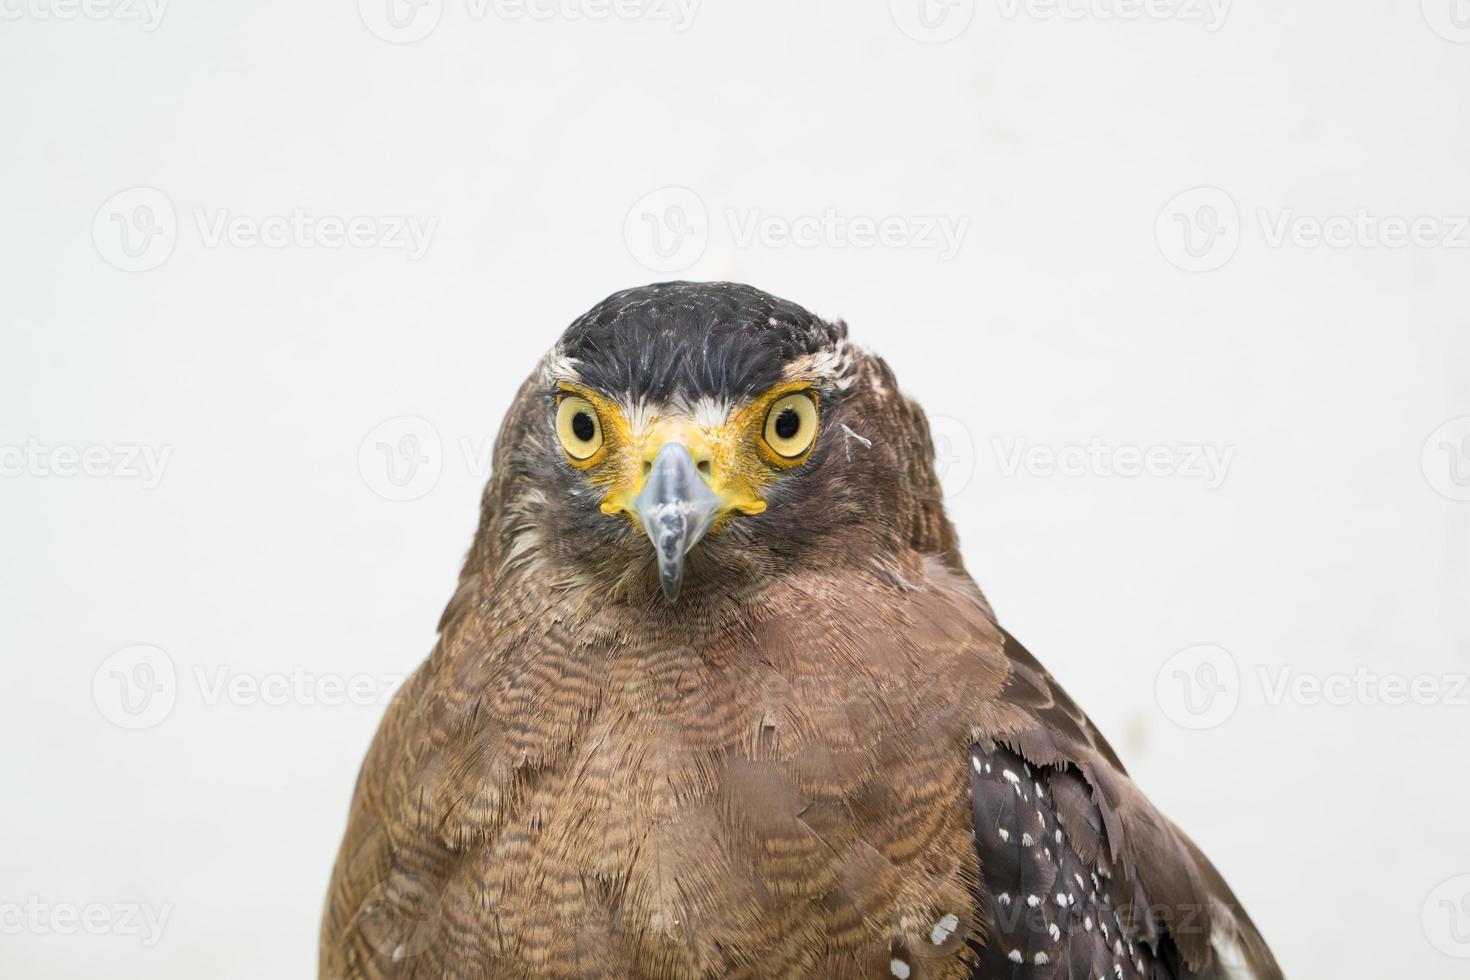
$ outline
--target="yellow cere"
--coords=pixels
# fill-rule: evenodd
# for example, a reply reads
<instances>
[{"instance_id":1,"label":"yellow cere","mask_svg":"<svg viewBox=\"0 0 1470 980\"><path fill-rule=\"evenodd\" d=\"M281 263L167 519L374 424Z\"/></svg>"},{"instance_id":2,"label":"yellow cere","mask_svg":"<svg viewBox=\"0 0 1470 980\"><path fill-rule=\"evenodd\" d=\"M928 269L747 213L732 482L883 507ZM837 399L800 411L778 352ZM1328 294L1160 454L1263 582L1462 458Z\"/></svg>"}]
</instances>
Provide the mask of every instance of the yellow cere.
<instances>
[{"instance_id":1,"label":"yellow cere","mask_svg":"<svg viewBox=\"0 0 1470 980\"><path fill-rule=\"evenodd\" d=\"M588 479L605 491L601 509L605 514L625 513L637 523L631 508L661 447L670 442L682 442L723 504L723 513L759 514L767 508L762 494L780 470L803 464L814 444L819 426L819 399L808 380L782 383L734 410L722 426L699 425L686 414L647 418L636 432L615 402L590 389L564 382L558 400L557 431L569 463L587 472Z\"/></svg>"}]
</instances>

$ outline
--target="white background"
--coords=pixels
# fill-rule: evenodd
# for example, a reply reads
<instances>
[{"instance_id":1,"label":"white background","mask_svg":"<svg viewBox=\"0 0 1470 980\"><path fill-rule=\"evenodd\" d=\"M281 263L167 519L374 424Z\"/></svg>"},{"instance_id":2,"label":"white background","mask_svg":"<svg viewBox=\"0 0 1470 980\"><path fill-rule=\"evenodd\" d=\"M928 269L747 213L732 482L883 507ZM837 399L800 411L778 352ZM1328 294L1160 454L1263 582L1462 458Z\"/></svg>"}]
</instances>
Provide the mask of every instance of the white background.
<instances>
[{"instance_id":1,"label":"white background","mask_svg":"<svg viewBox=\"0 0 1470 980\"><path fill-rule=\"evenodd\" d=\"M444 0L391 27L383 0L171 2L160 20L122 0L0 0L0 465L0 973L8 977L241 978L313 976L319 911L358 765L381 713L382 692L426 654L476 521L485 450L517 385L569 320L614 289L672 277L744 280L848 322L936 418L951 505L970 567L1003 619L1109 732L1139 782L1218 862L1295 978L1462 977L1470 966L1469 787L1470 709L1456 683L1469 669L1470 441L1470 321L1470 182L1470 6L1459 0L1270 3L1149 5L1070 0L1065 18L1041 2L932 2L927 29L913 0L704 0L687 23L636 0L604 18ZM330 247L331 229L270 247L245 236L299 210L312 220L409 216L434 228L422 256L385 241ZM1336 705L1274 690L1280 678L1349 679L1363 672L1432 686L1431 704L1390 704L1356 681ZM1161 447L1154 473L1128 476L1097 460L1051 472L1043 454ZM778 233L831 212L845 229L897 218L888 245L840 232L798 246ZM1419 218L1438 239L1390 248L1372 222ZM926 218L965 223L956 254L927 247ZM1331 247L1311 241L1310 223L1368 214ZM367 684L370 704L331 704L333 681ZM168 916L159 935L124 920L128 904ZM1213 480L1187 460L1206 447L1230 459ZM295 673L297 688L262 700L248 686ZM67 453L91 447L94 475L68 474ZM128 447L169 454L151 476ZM99 903L94 936L68 919ZM245 231L215 239L222 217Z\"/></svg>"}]
</instances>

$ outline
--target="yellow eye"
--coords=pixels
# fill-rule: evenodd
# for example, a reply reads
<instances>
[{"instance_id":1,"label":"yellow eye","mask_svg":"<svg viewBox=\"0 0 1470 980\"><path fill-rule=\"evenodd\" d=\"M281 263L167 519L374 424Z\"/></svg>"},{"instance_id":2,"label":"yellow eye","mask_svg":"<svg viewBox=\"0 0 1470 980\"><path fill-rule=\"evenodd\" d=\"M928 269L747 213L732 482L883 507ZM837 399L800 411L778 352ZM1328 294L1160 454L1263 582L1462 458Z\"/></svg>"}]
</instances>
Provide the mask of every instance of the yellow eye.
<instances>
[{"instance_id":1,"label":"yellow eye","mask_svg":"<svg viewBox=\"0 0 1470 980\"><path fill-rule=\"evenodd\" d=\"M779 398L771 406L767 415L764 430L765 441L778 456L785 460L797 460L811 448L817 434L818 422L816 403L809 392L799 392Z\"/></svg>"},{"instance_id":2,"label":"yellow eye","mask_svg":"<svg viewBox=\"0 0 1470 980\"><path fill-rule=\"evenodd\" d=\"M585 462L595 456L604 443L600 420L594 407L587 399L574 395L568 395L559 402L557 416L557 431L564 450L576 462Z\"/></svg>"}]
</instances>

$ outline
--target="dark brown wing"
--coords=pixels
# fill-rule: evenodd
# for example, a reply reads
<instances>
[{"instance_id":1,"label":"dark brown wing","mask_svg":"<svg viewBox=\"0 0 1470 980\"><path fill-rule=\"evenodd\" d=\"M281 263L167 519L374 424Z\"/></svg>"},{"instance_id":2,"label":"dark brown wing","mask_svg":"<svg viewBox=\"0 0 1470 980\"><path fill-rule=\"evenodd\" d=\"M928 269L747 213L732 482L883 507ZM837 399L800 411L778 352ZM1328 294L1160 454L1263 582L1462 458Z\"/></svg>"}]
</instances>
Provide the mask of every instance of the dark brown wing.
<instances>
[{"instance_id":1,"label":"dark brown wing","mask_svg":"<svg viewBox=\"0 0 1470 980\"><path fill-rule=\"evenodd\" d=\"M1034 727L973 745L970 756L975 843L981 864L981 905L988 927L976 977L1024 980L1279 980L1281 973L1267 945L1217 871L1188 838L1159 813L1130 780L1118 758L1071 699L1022 646L1006 633L1004 650L1012 672L1001 697L1036 718Z\"/></svg>"}]
</instances>

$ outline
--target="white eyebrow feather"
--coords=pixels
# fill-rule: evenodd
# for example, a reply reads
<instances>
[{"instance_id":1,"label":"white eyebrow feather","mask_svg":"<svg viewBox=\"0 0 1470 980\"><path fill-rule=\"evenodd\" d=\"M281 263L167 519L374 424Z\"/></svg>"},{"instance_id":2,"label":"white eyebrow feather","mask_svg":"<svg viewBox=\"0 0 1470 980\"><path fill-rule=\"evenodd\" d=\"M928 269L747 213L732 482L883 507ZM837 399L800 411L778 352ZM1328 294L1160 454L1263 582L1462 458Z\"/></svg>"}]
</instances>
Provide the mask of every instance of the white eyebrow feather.
<instances>
[{"instance_id":1,"label":"white eyebrow feather","mask_svg":"<svg viewBox=\"0 0 1470 980\"><path fill-rule=\"evenodd\" d=\"M667 408L655 405L643 400L632 402L619 398L616 403L631 431L636 434L645 433L655 420L668 414Z\"/></svg>"},{"instance_id":2,"label":"white eyebrow feather","mask_svg":"<svg viewBox=\"0 0 1470 980\"><path fill-rule=\"evenodd\" d=\"M667 403L654 403L643 399L633 403L621 398L616 402L633 432L644 432L658 419L673 417L689 418L695 425L715 429L723 428L727 421L734 406L722 398L707 396L691 400L677 392Z\"/></svg>"},{"instance_id":3,"label":"white eyebrow feather","mask_svg":"<svg viewBox=\"0 0 1470 980\"><path fill-rule=\"evenodd\" d=\"M847 390L856 379L855 367L858 359L858 349L845 339L834 345L800 357L788 363L783 370L783 377L788 380L812 378L830 382L838 390Z\"/></svg>"},{"instance_id":4,"label":"white eyebrow feather","mask_svg":"<svg viewBox=\"0 0 1470 980\"><path fill-rule=\"evenodd\" d=\"M695 402L691 416L696 425L712 428L720 428L727 422L732 409L731 404L725 400L712 397L702 397Z\"/></svg>"},{"instance_id":5,"label":"white eyebrow feather","mask_svg":"<svg viewBox=\"0 0 1470 980\"><path fill-rule=\"evenodd\" d=\"M543 379L548 383L566 382L575 383L582 383L582 378L577 368L575 359L568 357L554 350L544 358L542 373Z\"/></svg>"}]
</instances>

